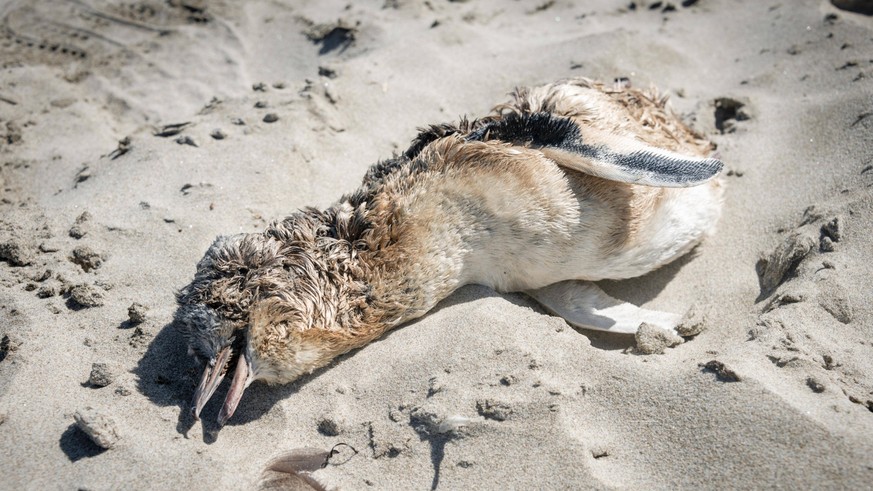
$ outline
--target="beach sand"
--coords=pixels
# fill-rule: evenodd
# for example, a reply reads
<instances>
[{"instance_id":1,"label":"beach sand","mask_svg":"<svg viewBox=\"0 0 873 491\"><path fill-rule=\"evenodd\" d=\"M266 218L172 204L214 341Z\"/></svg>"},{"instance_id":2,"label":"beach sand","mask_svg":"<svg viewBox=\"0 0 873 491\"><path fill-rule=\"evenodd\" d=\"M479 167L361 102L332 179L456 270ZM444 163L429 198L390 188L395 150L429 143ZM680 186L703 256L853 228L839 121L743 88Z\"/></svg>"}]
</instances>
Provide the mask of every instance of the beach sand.
<instances>
[{"instance_id":1,"label":"beach sand","mask_svg":"<svg viewBox=\"0 0 873 491\"><path fill-rule=\"evenodd\" d=\"M267 461L285 451L348 444L312 477L340 489L865 488L873 481L873 56L873 17L837 9L825 0L791 2L714 0L692 2L435 0L248 2L179 0L134 2L15 0L0 5L4 27L0 45L0 450L3 489L243 489L256 487ZM574 330L521 294L500 294L480 286L463 287L426 316L288 386L252 385L226 428L217 429L218 403L208 405L200 423L187 410L200 373L172 322L175 292L191 279L196 263L217 234L261 231L268 222L306 206L324 207L357 186L369 165L405 148L419 126L485 114L513 88L577 76L661 88L684 119L715 142L726 165L727 196L718 231L689 255L640 279L600 282L611 295L650 308L683 313L693 306L704 332L661 354L637 355L633 337ZM76 423L76 414L106 447L100 448Z\"/></svg>"}]
</instances>

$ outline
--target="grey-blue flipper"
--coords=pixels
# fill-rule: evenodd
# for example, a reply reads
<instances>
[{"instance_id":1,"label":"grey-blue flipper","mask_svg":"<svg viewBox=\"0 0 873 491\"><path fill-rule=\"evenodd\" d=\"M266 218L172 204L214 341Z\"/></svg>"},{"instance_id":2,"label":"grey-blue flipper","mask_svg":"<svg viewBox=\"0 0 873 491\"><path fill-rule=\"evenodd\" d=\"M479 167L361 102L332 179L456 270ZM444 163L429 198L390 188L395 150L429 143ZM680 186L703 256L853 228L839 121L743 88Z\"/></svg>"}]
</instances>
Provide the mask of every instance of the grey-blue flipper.
<instances>
[{"instance_id":1,"label":"grey-blue flipper","mask_svg":"<svg viewBox=\"0 0 873 491\"><path fill-rule=\"evenodd\" d=\"M498 140L538 149L561 166L609 180L658 187L686 187L700 185L718 175L724 164L717 159L686 156L647 145L631 138L586 128L586 134L596 136L585 142L579 125L572 119L545 112L531 113L509 113L480 127L466 136L467 141Z\"/></svg>"}]
</instances>

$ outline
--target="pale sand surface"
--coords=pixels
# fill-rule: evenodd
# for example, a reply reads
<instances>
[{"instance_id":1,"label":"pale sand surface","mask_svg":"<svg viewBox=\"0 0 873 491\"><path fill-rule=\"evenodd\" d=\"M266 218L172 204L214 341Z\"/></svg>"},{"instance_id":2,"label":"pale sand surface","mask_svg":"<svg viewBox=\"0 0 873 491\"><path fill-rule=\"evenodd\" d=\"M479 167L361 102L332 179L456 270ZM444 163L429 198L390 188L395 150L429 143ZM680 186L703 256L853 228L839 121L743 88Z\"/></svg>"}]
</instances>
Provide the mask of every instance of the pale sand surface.
<instances>
[{"instance_id":1,"label":"pale sand surface","mask_svg":"<svg viewBox=\"0 0 873 491\"><path fill-rule=\"evenodd\" d=\"M237 489L254 487L266 461L285 450L348 443L360 452L314 473L321 482L344 489L729 488L863 488L873 482L873 82L873 18L837 10L824 0L803 2L704 0L671 11L626 1L550 2L499 1L245 2L169 2L21 1L0 4L5 31L0 38L0 361L0 489ZM654 84L669 94L678 113L715 141L729 171L726 203L718 231L690 256L641 279L601 284L611 295L653 308L683 313L694 304L707 313L705 332L661 355L634 355L632 338L573 330L520 294L501 295L479 286L464 287L425 317L287 387L251 386L228 426L216 432L217 403L207 405L202 422L193 422L186 411L199 375L171 321L175 291L191 279L196 262L217 234L260 231L267 222L307 205L323 207L357 186L369 165L404 148L419 126L483 114L516 85L540 84L575 75L605 80L628 76L636 87ZM90 405L114 420L119 438L113 449L101 450L74 426L73 413ZM795 253L774 292L762 297L755 263L781 248ZM715 101L724 98L745 104L723 132L715 125ZM77 308L70 288L84 283L102 296L99 307ZM305 35L337 21L354 32L316 44ZM68 259L82 246L100 255L100 266L87 272ZM87 383L93 362L105 363L114 380L100 389ZM471 419L456 433L434 434L437 423L455 415ZM146 322L132 326L126 309L136 301L147 308ZM153 136L162 125L191 122L175 137ZM89 213L76 239L68 232L84 211ZM130 150L119 156L110 153L128 136ZM725 366L719 375L701 367L714 360ZM837 217L839 233L821 228ZM176 143L184 135L198 146Z\"/></svg>"}]
</instances>

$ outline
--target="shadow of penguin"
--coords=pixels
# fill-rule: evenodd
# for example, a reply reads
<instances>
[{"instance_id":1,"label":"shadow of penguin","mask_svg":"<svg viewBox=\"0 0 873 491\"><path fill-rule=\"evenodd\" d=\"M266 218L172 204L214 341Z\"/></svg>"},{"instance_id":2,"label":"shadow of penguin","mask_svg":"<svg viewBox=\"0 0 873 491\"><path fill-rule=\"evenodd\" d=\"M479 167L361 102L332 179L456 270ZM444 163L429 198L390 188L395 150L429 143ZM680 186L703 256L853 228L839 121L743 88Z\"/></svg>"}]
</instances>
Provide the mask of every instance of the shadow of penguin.
<instances>
[{"instance_id":1,"label":"shadow of penguin","mask_svg":"<svg viewBox=\"0 0 873 491\"><path fill-rule=\"evenodd\" d=\"M190 411L190 397L197 382L197 368L195 362L187 354L187 343L184 337L175 327L173 323L167 323L152 340L133 372L137 377L137 390L144 395L153 403L161 407L176 406L180 409L176 430L185 435L195 423Z\"/></svg>"}]
</instances>

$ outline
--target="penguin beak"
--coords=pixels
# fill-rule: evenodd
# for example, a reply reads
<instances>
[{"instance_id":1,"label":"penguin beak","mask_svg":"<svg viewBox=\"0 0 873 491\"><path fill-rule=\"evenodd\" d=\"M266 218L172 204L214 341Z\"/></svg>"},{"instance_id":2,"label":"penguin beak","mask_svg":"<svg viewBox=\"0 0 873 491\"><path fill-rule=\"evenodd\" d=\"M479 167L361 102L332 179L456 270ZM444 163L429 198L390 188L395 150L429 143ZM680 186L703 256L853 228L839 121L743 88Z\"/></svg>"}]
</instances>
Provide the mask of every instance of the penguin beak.
<instances>
[{"instance_id":1,"label":"penguin beak","mask_svg":"<svg viewBox=\"0 0 873 491\"><path fill-rule=\"evenodd\" d=\"M237 364L232 382L227 394L223 405L218 417L219 426L224 426L234 413L245 390L254 380L254 372L248 350L244 349L242 354L238 357Z\"/></svg>"},{"instance_id":2,"label":"penguin beak","mask_svg":"<svg viewBox=\"0 0 873 491\"><path fill-rule=\"evenodd\" d=\"M204 369L200 382L195 392L192 402L192 412L195 420L199 420L200 413L205 405L209 400L223 379L226 371L225 368L229 361L232 353L229 345L220 350L216 356L209 361Z\"/></svg>"}]
</instances>

